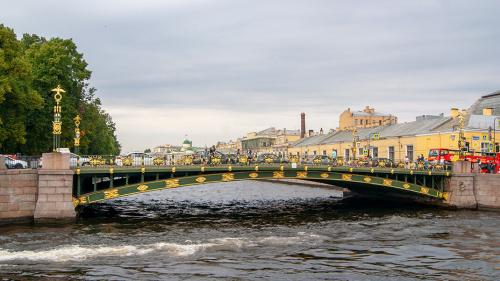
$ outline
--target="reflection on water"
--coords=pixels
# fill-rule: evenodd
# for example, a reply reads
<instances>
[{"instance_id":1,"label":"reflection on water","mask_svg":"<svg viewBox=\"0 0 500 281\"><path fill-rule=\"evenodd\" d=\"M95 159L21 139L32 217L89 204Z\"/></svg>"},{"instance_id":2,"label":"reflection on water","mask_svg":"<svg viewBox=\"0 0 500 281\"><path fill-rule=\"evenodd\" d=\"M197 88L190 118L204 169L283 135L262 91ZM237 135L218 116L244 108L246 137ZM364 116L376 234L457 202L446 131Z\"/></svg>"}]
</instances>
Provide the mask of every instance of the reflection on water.
<instances>
[{"instance_id":1,"label":"reflection on water","mask_svg":"<svg viewBox=\"0 0 500 281\"><path fill-rule=\"evenodd\" d=\"M266 182L238 182L225 184L217 184L148 193L86 208L76 223L69 225L21 225L0 227L0 276L17 280L69 280L74 279L97 280L225 280L428 280L498 280L500 215L496 212L450 211L418 207L398 206L393 203L369 204L365 202L339 202L339 192L328 188L278 184Z\"/></svg>"}]
</instances>

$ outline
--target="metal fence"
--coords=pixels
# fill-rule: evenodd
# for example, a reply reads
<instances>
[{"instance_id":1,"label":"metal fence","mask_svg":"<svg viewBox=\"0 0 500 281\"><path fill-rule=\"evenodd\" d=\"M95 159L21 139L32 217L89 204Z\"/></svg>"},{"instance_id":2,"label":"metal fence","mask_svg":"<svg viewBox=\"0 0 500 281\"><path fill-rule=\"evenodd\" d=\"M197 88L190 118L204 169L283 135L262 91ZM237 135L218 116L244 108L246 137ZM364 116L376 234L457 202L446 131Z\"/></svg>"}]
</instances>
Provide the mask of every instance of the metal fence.
<instances>
[{"instance_id":1,"label":"metal fence","mask_svg":"<svg viewBox=\"0 0 500 281\"><path fill-rule=\"evenodd\" d=\"M268 154L264 156L231 155L224 155L220 154L212 155L208 155L204 157L199 157L195 155L186 155L177 159L172 159L165 156L152 156L145 154L138 156L89 155L78 156L74 155L71 156L71 167L97 167L114 166L131 167L154 166L180 166L203 165L209 166L224 165L310 165L319 165L338 167L343 166L348 167L387 168L417 170L451 170L451 163L432 163L427 161L401 162L394 162L387 159L370 160L370 159L346 160L339 158L334 159L322 156L304 158L300 158L295 156L287 157L281 157L276 155Z\"/></svg>"},{"instance_id":2,"label":"metal fence","mask_svg":"<svg viewBox=\"0 0 500 281\"><path fill-rule=\"evenodd\" d=\"M32 156L16 155L14 156L3 156L5 163L6 168L9 169L36 169L40 167L41 167L41 157L39 156Z\"/></svg>"}]
</instances>

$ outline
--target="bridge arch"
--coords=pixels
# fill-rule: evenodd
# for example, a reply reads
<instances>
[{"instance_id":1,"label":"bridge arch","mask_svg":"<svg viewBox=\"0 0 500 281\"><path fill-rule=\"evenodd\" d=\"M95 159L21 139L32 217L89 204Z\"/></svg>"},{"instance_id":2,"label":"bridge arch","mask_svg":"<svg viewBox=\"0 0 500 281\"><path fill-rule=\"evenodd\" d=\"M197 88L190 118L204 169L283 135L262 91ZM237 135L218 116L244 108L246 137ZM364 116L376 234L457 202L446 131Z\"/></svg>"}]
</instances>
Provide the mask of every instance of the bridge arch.
<instances>
[{"instance_id":1,"label":"bridge arch","mask_svg":"<svg viewBox=\"0 0 500 281\"><path fill-rule=\"evenodd\" d=\"M249 180L272 179L297 179L328 183L341 186L356 185L363 188L378 188L388 190L396 190L400 192L427 198L442 199L446 199L447 194L436 189L411 183L385 178L369 175L365 175L346 173L319 171L258 171L236 172L229 172L178 177L148 182L126 185L121 187L109 188L85 194L73 199L73 203L75 207L132 195L149 192L181 187L214 183Z\"/></svg>"}]
</instances>

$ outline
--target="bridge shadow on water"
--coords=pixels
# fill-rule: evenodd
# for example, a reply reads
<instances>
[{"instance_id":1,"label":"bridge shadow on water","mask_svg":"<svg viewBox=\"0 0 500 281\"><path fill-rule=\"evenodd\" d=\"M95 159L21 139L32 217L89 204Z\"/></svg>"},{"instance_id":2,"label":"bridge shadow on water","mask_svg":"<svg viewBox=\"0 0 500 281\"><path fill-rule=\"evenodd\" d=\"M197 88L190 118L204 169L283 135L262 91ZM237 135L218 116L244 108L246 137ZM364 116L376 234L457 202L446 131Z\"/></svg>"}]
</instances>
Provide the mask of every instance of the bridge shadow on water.
<instances>
[{"instance_id":1,"label":"bridge shadow on water","mask_svg":"<svg viewBox=\"0 0 500 281\"><path fill-rule=\"evenodd\" d=\"M291 184L281 184L266 182L257 183L242 183L214 184L210 186L189 188L175 190L176 194L171 194L172 190L142 195L89 205L80 208L78 222L86 224L92 224L104 222L116 222L123 226L138 227L149 227L157 225L179 226L193 228L214 226L219 227L224 226L228 227L241 226L247 227L281 225L291 225L317 223L336 220L347 221L354 221L387 216L396 214L410 217L419 215L423 212L440 213L434 208L389 201L377 201L352 197L339 197L340 193L327 187ZM222 193L226 194L222 200L216 194ZM193 198L189 198L188 194L193 194Z\"/></svg>"}]
</instances>

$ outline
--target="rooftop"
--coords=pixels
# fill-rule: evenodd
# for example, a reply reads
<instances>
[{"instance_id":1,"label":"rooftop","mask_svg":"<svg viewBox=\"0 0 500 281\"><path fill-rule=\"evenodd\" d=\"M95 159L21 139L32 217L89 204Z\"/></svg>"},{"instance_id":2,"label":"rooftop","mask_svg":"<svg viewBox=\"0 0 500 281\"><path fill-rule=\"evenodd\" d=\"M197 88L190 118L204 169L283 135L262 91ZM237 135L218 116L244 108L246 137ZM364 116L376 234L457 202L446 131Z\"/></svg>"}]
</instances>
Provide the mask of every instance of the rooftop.
<instances>
[{"instance_id":1,"label":"rooftop","mask_svg":"<svg viewBox=\"0 0 500 281\"><path fill-rule=\"evenodd\" d=\"M474 115L482 115L482 110L485 108L493 108L493 115L500 116L500 91L496 91L496 92L483 96L474 103L468 110L469 114Z\"/></svg>"},{"instance_id":2,"label":"rooftop","mask_svg":"<svg viewBox=\"0 0 500 281\"><path fill-rule=\"evenodd\" d=\"M374 112L370 113L362 111L356 111L352 113L354 115L352 116L361 117L367 117L372 116L387 117L392 116L391 114L387 114L378 112Z\"/></svg>"},{"instance_id":3,"label":"rooftop","mask_svg":"<svg viewBox=\"0 0 500 281\"><path fill-rule=\"evenodd\" d=\"M380 138L398 137L411 136L419 134L423 134L431 132L443 124L448 122L452 119L449 117L438 117L440 118L427 119L385 126L381 126L368 128L361 128L357 129L357 136L359 136L360 140L366 140L376 133L380 134ZM352 131L344 130L342 131L338 131L324 135L318 135L302 139L294 143L293 146L303 146L334 143L339 142L352 142L353 138Z\"/></svg>"}]
</instances>

